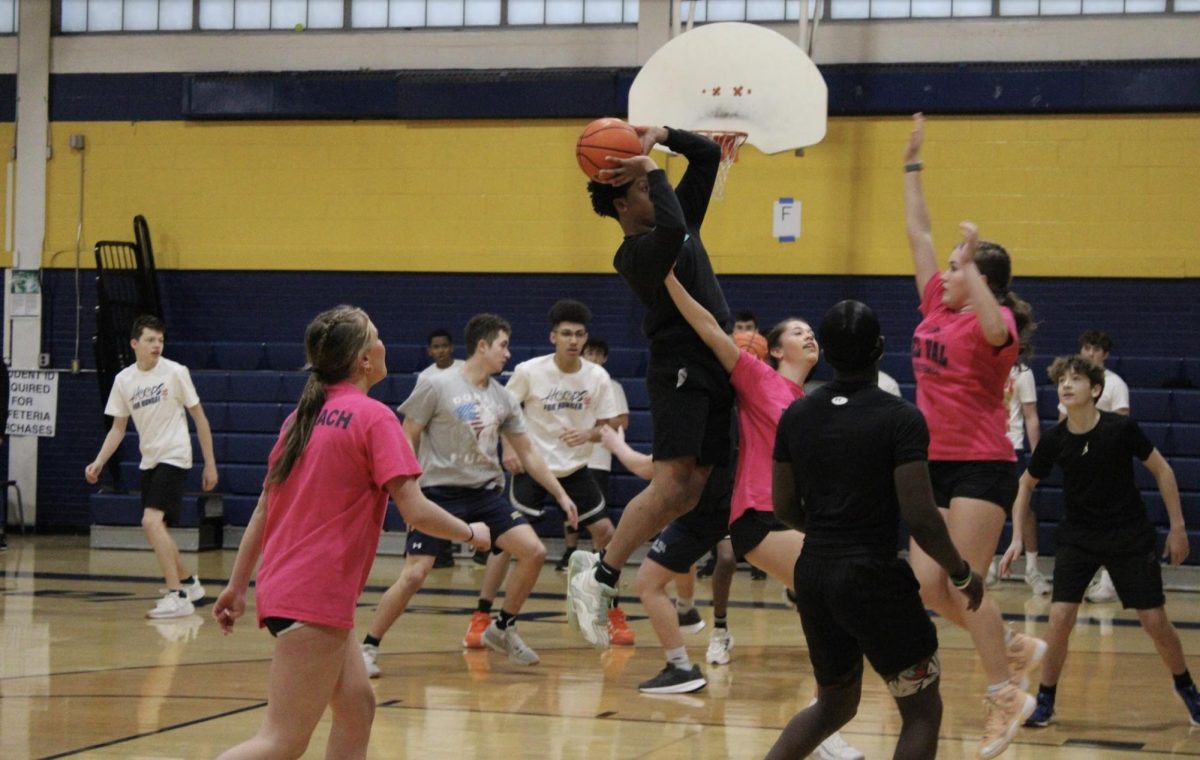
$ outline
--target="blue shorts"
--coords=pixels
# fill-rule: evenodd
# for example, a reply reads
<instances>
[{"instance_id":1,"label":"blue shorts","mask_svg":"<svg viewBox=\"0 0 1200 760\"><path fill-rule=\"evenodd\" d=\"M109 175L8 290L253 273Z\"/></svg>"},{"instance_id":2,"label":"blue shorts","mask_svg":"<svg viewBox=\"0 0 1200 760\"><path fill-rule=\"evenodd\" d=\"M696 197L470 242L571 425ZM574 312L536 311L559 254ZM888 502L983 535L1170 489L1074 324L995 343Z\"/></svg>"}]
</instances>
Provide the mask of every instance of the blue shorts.
<instances>
[{"instance_id":1,"label":"blue shorts","mask_svg":"<svg viewBox=\"0 0 1200 760\"><path fill-rule=\"evenodd\" d=\"M422 488L423 495L453 515L467 522L484 522L490 530L494 553L500 553L495 543L502 534L520 525L528 525L527 520L509 503L501 489L471 488L448 486ZM406 537L406 554L436 556L453 541L429 536L411 528Z\"/></svg>"}]
</instances>

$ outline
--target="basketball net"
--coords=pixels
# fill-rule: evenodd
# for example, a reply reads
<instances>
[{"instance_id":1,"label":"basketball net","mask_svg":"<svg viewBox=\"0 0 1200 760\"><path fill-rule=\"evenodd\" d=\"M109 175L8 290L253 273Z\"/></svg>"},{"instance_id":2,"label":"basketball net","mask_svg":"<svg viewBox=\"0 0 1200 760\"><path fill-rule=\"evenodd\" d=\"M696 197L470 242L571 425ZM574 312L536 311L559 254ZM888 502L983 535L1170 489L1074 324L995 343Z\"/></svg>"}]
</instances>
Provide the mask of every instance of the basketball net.
<instances>
[{"instance_id":1,"label":"basketball net","mask_svg":"<svg viewBox=\"0 0 1200 760\"><path fill-rule=\"evenodd\" d=\"M713 196L716 200L723 200L726 181L733 164L736 162L739 149L749 135L745 132L735 131L695 130L696 134L701 134L713 140L720 146L722 155L717 175L714 183Z\"/></svg>"}]
</instances>

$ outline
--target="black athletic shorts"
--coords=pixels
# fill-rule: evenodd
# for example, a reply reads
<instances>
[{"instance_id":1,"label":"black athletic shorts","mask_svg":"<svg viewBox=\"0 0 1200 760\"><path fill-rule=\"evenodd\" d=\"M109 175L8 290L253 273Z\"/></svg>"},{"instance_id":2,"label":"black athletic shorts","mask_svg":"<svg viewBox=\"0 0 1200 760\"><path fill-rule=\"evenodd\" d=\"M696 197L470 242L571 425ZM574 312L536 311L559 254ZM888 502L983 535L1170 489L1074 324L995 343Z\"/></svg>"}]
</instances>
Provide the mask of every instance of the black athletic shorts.
<instances>
[{"instance_id":1,"label":"black athletic shorts","mask_svg":"<svg viewBox=\"0 0 1200 760\"><path fill-rule=\"evenodd\" d=\"M578 509L578 523L580 527L592 524L608 517L607 502L600 488L588 469L584 467L558 480ZM545 488L526 472L511 477L508 496L512 506L526 516L535 519L543 516L545 503L551 498Z\"/></svg>"},{"instance_id":2,"label":"black athletic shorts","mask_svg":"<svg viewBox=\"0 0 1200 760\"><path fill-rule=\"evenodd\" d=\"M1155 544L1150 542L1142 551L1115 554L1091 552L1079 546L1059 544L1055 554L1052 601L1077 604L1082 602L1087 586L1101 565L1107 568L1123 608L1138 610L1156 609L1165 605L1161 567Z\"/></svg>"},{"instance_id":3,"label":"black athletic shorts","mask_svg":"<svg viewBox=\"0 0 1200 760\"><path fill-rule=\"evenodd\" d=\"M490 529L493 553L501 553L496 543L498 538L508 531L520 525L527 525L528 521L508 501L500 489L458 487L454 486L436 486L421 489L424 496L453 515L469 523L479 521L484 522ZM406 539L406 554L438 556L451 541L433 537L410 527Z\"/></svg>"},{"instance_id":4,"label":"black athletic shorts","mask_svg":"<svg viewBox=\"0 0 1200 760\"><path fill-rule=\"evenodd\" d=\"M610 498L609 487L610 471L588 467L587 470L592 476L592 477L606 501Z\"/></svg>"},{"instance_id":5,"label":"black athletic shorts","mask_svg":"<svg viewBox=\"0 0 1200 760\"><path fill-rule=\"evenodd\" d=\"M306 625L302 622L291 618L279 617L267 617L263 619L263 625L273 637L278 637Z\"/></svg>"},{"instance_id":6,"label":"black athletic shorts","mask_svg":"<svg viewBox=\"0 0 1200 760\"><path fill-rule=\"evenodd\" d=\"M665 347L655 344L652 348L646 379L653 430L652 454L655 461L694 457L699 465L728 465L730 453L730 418L734 397L728 375L706 347L679 346Z\"/></svg>"},{"instance_id":7,"label":"black athletic shorts","mask_svg":"<svg viewBox=\"0 0 1200 760\"><path fill-rule=\"evenodd\" d=\"M942 508L949 508L952 498L961 497L988 501L1002 508L1006 514L1010 514L1018 491L1018 478L1014 473L1014 463L1003 461L942 461L929 461L929 468L936 504Z\"/></svg>"},{"instance_id":8,"label":"black athletic shorts","mask_svg":"<svg viewBox=\"0 0 1200 760\"><path fill-rule=\"evenodd\" d=\"M794 577L798 608L817 684L827 686L838 684L866 657L875 671L886 679L937 653L937 634L919 595L919 585L909 565L896 557L857 556L822 557L803 552L797 562Z\"/></svg>"},{"instance_id":9,"label":"black athletic shorts","mask_svg":"<svg viewBox=\"0 0 1200 760\"><path fill-rule=\"evenodd\" d=\"M177 525L180 517L181 505L188 470L168 464L161 463L151 469L141 471L141 496L143 509L151 508L163 512L164 522L169 526Z\"/></svg>"},{"instance_id":10,"label":"black athletic shorts","mask_svg":"<svg viewBox=\"0 0 1200 760\"><path fill-rule=\"evenodd\" d=\"M729 528L734 553L736 557L743 558L757 547L771 532L791 530L791 528L779 520L773 512L765 512L758 510L751 509L744 512Z\"/></svg>"}]
</instances>

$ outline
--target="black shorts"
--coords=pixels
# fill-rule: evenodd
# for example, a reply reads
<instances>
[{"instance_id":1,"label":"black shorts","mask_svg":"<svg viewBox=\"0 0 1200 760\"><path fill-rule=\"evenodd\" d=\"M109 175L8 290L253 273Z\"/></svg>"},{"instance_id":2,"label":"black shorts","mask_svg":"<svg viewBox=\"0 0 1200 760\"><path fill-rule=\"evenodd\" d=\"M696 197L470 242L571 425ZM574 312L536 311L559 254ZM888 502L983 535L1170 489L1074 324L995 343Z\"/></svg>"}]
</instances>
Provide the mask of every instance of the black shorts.
<instances>
[{"instance_id":1,"label":"black shorts","mask_svg":"<svg viewBox=\"0 0 1200 760\"><path fill-rule=\"evenodd\" d=\"M609 487L610 471L593 468L588 467L587 470L591 475L604 498L607 501L609 497Z\"/></svg>"},{"instance_id":2,"label":"black shorts","mask_svg":"<svg viewBox=\"0 0 1200 760\"><path fill-rule=\"evenodd\" d=\"M751 509L744 512L729 528L735 557L743 558L757 547L771 532L791 530L791 528L779 520L773 512L765 512L758 510Z\"/></svg>"},{"instance_id":3,"label":"black shorts","mask_svg":"<svg viewBox=\"0 0 1200 760\"><path fill-rule=\"evenodd\" d=\"M151 469L141 471L141 501L143 509L151 508L163 512L165 523L169 526L176 525L179 521L185 481L188 475L187 469L161 463Z\"/></svg>"},{"instance_id":4,"label":"black shorts","mask_svg":"<svg viewBox=\"0 0 1200 760\"><path fill-rule=\"evenodd\" d=\"M1151 543L1141 551L1115 554L1091 552L1079 546L1059 544L1056 550L1053 578L1052 602L1081 603L1088 585L1101 565L1107 568L1120 601L1125 609L1144 610L1156 609L1165 605L1160 561L1155 545Z\"/></svg>"},{"instance_id":5,"label":"black shorts","mask_svg":"<svg viewBox=\"0 0 1200 760\"><path fill-rule=\"evenodd\" d=\"M496 544L497 539L506 532L520 525L527 525L528 521L510 505L500 489L472 488L449 486L436 486L421 489L426 498L434 502L453 515L467 522L483 521L490 529L493 553L501 553ZM406 539L406 554L438 556L451 541L424 534L410 526Z\"/></svg>"},{"instance_id":6,"label":"black shorts","mask_svg":"<svg viewBox=\"0 0 1200 760\"><path fill-rule=\"evenodd\" d=\"M712 472L699 501L695 508L671 522L652 543L648 558L676 573L684 573L729 533L730 501L732 489L732 481L728 467L715 467Z\"/></svg>"},{"instance_id":7,"label":"black shorts","mask_svg":"<svg viewBox=\"0 0 1200 760\"><path fill-rule=\"evenodd\" d=\"M919 585L909 565L896 557L844 556L835 558L814 556L805 551L797 561L794 577L798 609L817 683L823 687L838 684L867 657L874 670L886 679L932 656L938 649L936 630L919 596Z\"/></svg>"},{"instance_id":8,"label":"black shorts","mask_svg":"<svg viewBox=\"0 0 1200 760\"><path fill-rule=\"evenodd\" d=\"M728 465L730 456L730 416L734 398L728 375L707 349L701 346L702 351L692 346L662 348L657 343L652 348L646 380L653 430L652 454L655 461L694 457L700 465Z\"/></svg>"},{"instance_id":9,"label":"black shorts","mask_svg":"<svg viewBox=\"0 0 1200 760\"><path fill-rule=\"evenodd\" d=\"M304 626L303 622L291 618L279 617L267 617L263 619L263 625L273 637L278 637L292 631Z\"/></svg>"},{"instance_id":10,"label":"black shorts","mask_svg":"<svg viewBox=\"0 0 1200 760\"><path fill-rule=\"evenodd\" d=\"M584 467L558 480L578 509L578 523L580 527L592 524L608 517L607 503L603 493L588 469ZM512 506L526 516L535 519L544 516L544 505L550 497L546 489L527 473L512 476L510 483L508 497Z\"/></svg>"},{"instance_id":11,"label":"black shorts","mask_svg":"<svg viewBox=\"0 0 1200 760\"><path fill-rule=\"evenodd\" d=\"M1002 508L1006 514L1010 514L1018 491L1018 477L1014 473L1014 463L1003 461L943 461L929 461L929 468L936 505L942 508L949 508L952 499L959 497L988 501Z\"/></svg>"}]
</instances>

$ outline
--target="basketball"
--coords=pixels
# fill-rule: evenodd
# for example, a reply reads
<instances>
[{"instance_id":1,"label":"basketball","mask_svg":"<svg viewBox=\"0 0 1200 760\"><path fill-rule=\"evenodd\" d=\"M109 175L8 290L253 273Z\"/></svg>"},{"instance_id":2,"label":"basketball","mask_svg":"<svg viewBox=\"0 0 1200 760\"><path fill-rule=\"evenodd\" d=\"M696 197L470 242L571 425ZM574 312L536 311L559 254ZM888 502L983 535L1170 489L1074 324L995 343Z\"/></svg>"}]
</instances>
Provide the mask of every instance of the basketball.
<instances>
[{"instance_id":1,"label":"basketball","mask_svg":"<svg viewBox=\"0 0 1200 760\"><path fill-rule=\"evenodd\" d=\"M629 158L643 153L640 140L634 129L622 119L607 117L590 122L585 128L577 141L576 154L579 166L590 179L597 180L599 171L603 169L616 168L618 165L606 159L610 156L620 158Z\"/></svg>"},{"instance_id":2,"label":"basketball","mask_svg":"<svg viewBox=\"0 0 1200 760\"><path fill-rule=\"evenodd\" d=\"M768 347L766 339L760 333L754 332L741 332L733 335L734 342L741 350L746 351L761 360L764 360L768 352Z\"/></svg>"}]
</instances>

